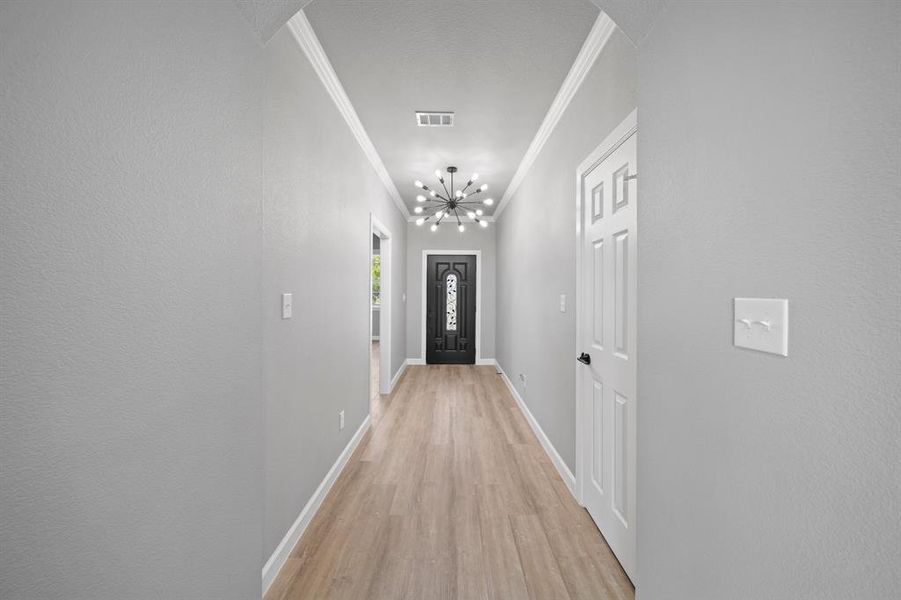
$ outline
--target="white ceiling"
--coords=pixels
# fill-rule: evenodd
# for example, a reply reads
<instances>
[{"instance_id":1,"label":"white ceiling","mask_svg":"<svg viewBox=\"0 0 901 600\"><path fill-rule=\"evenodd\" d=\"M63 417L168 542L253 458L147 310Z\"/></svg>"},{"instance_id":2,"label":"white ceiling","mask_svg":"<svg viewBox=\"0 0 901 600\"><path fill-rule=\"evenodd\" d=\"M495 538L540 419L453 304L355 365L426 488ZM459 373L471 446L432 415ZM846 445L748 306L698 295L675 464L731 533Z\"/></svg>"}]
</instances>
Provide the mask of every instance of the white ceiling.
<instances>
[{"instance_id":1,"label":"white ceiling","mask_svg":"<svg viewBox=\"0 0 901 600\"><path fill-rule=\"evenodd\" d=\"M415 205L414 179L437 184L432 171L451 165L458 166L463 177L477 171L497 205L600 11L586 0L315 0L304 11L389 173L409 208ZM415 110L454 110L454 128L416 127Z\"/></svg>"}]
</instances>

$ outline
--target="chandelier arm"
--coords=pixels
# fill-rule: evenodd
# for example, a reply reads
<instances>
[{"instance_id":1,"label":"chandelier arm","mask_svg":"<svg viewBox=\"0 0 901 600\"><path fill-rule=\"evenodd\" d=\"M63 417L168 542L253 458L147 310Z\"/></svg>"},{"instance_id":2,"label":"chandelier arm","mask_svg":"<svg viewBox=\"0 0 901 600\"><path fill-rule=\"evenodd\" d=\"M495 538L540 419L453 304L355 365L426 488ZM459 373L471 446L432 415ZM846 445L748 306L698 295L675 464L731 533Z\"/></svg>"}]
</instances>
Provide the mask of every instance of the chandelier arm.
<instances>
[{"instance_id":1,"label":"chandelier arm","mask_svg":"<svg viewBox=\"0 0 901 600\"><path fill-rule=\"evenodd\" d=\"M439 179L439 180L444 188L445 192L448 197L452 196L451 195L443 178Z\"/></svg>"},{"instance_id":2,"label":"chandelier arm","mask_svg":"<svg viewBox=\"0 0 901 600\"><path fill-rule=\"evenodd\" d=\"M422 212L414 213L419 216L418 217L426 219L426 220L432 216L425 211L427 211L438 207L416 207L418 208L422 208Z\"/></svg>"},{"instance_id":3,"label":"chandelier arm","mask_svg":"<svg viewBox=\"0 0 901 600\"><path fill-rule=\"evenodd\" d=\"M483 193L481 189L478 189L468 194L466 194L462 189L460 199L464 199L475 196L477 194Z\"/></svg>"}]
</instances>

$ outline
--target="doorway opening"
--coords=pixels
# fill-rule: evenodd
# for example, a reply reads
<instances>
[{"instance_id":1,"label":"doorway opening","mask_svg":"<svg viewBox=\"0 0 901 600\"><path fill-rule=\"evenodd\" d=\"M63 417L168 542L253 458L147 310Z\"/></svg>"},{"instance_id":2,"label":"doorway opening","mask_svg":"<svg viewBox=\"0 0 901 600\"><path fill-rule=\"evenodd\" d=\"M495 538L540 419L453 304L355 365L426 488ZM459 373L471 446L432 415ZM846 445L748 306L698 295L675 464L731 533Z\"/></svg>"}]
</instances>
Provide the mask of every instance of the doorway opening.
<instances>
[{"instance_id":1,"label":"doorway opening","mask_svg":"<svg viewBox=\"0 0 901 600\"><path fill-rule=\"evenodd\" d=\"M367 342L370 349L370 403L378 399L379 395L390 393L391 377L391 309L392 305L391 292L391 235L389 230L373 216L371 216L369 266L370 277L369 290L369 334Z\"/></svg>"},{"instance_id":2,"label":"doorway opening","mask_svg":"<svg viewBox=\"0 0 901 600\"><path fill-rule=\"evenodd\" d=\"M481 252L477 250L422 250L422 361L427 364L477 364L481 356L480 350L481 260Z\"/></svg>"}]
</instances>

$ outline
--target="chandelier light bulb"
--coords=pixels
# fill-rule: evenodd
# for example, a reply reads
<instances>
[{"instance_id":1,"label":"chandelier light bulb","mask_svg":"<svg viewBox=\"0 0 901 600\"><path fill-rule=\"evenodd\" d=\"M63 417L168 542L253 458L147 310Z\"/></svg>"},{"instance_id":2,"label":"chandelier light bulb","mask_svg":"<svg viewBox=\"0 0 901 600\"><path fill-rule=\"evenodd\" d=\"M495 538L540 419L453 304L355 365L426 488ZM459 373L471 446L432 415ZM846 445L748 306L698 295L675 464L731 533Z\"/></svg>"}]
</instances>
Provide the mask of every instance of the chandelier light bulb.
<instances>
[{"instance_id":1,"label":"chandelier light bulb","mask_svg":"<svg viewBox=\"0 0 901 600\"><path fill-rule=\"evenodd\" d=\"M443 182L443 176L442 172L438 169L435 170L435 175L439 180Z\"/></svg>"},{"instance_id":2,"label":"chandelier light bulb","mask_svg":"<svg viewBox=\"0 0 901 600\"><path fill-rule=\"evenodd\" d=\"M475 214L478 216L482 216L483 214L483 210L481 209L476 209Z\"/></svg>"},{"instance_id":3,"label":"chandelier light bulb","mask_svg":"<svg viewBox=\"0 0 901 600\"><path fill-rule=\"evenodd\" d=\"M487 221L481 220L479 223L481 227L485 228L488 226L488 222Z\"/></svg>"},{"instance_id":4,"label":"chandelier light bulb","mask_svg":"<svg viewBox=\"0 0 901 600\"><path fill-rule=\"evenodd\" d=\"M470 182L474 182L478 180L479 176L479 174L474 172L470 179Z\"/></svg>"},{"instance_id":5,"label":"chandelier light bulb","mask_svg":"<svg viewBox=\"0 0 901 600\"><path fill-rule=\"evenodd\" d=\"M421 217L415 221L415 222L417 226L422 226L425 221L425 219Z\"/></svg>"},{"instance_id":6,"label":"chandelier light bulb","mask_svg":"<svg viewBox=\"0 0 901 600\"><path fill-rule=\"evenodd\" d=\"M484 204L489 206L493 204L494 200L491 198L485 198L487 199L483 200L483 204Z\"/></svg>"},{"instance_id":7,"label":"chandelier light bulb","mask_svg":"<svg viewBox=\"0 0 901 600\"><path fill-rule=\"evenodd\" d=\"M432 224L430 228L431 231L433 232L437 231L438 227L438 225L436 224Z\"/></svg>"},{"instance_id":8,"label":"chandelier light bulb","mask_svg":"<svg viewBox=\"0 0 901 600\"><path fill-rule=\"evenodd\" d=\"M423 181L418 180L417 179L414 183L415 186L419 188L423 188L424 190L424 186L422 182Z\"/></svg>"},{"instance_id":9,"label":"chandelier light bulb","mask_svg":"<svg viewBox=\"0 0 901 600\"><path fill-rule=\"evenodd\" d=\"M465 231L465 228L463 224L459 224L461 225L458 225L458 231L462 233L463 232Z\"/></svg>"},{"instance_id":10,"label":"chandelier light bulb","mask_svg":"<svg viewBox=\"0 0 901 600\"><path fill-rule=\"evenodd\" d=\"M437 196L437 192L433 190L429 192L432 197L436 197Z\"/></svg>"},{"instance_id":11,"label":"chandelier light bulb","mask_svg":"<svg viewBox=\"0 0 901 600\"><path fill-rule=\"evenodd\" d=\"M417 202L425 202L426 198L422 195L418 195L416 198Z\"/></svg>"},{"instance_id":12,"label":"chandelier light bulb","mask_svg":"<svg viewBox=\"0 0 901 600\"><path fill-rule=\"evenodd\" d=\"M476 214L475 212L469 211L467 214L467 216L471 219L475 219L477 215Z\"/></svg>"},{"instance_id":13,"label":"chandelier light bulb","mask_svg":"<svg viewBox=\"0 0 901 600\"><path fill-rule=\"evenodd\" d=\"M487 184L483 184L479 189L480 191L484 191L488 189L488 185Z\"/></svg>"},{"instance_id":14,"label":"chandelier light bulb","mask_svg":"<svg viewBox=\"0 0 901 600\"><path fill-rule=\"evenodd\" d=\"M442 210L438 210L435 214L435 217L439 219L443 216L444 212Z\"/></svg>"},{"instance_id":15,"label":"chandelier light bulb","mask_svg":"<svg viewBox=\"0 0 901 600\"><path fill-rule=\"evenodd\" d=\"M421 206L417 206L414 208L414 212L418 214L423 212L423 207Z\"/></svg>"},{"instance_id":16,"label":"chandelier light bulb","mask_svg":"<svg viewBox=\"0 0 901 600\"><path fill-rule=\"evenodd\" d=\"M463 195L462 191L458 190L456 192L456 197L463 197Z\"/></svg>"}]
</instances>

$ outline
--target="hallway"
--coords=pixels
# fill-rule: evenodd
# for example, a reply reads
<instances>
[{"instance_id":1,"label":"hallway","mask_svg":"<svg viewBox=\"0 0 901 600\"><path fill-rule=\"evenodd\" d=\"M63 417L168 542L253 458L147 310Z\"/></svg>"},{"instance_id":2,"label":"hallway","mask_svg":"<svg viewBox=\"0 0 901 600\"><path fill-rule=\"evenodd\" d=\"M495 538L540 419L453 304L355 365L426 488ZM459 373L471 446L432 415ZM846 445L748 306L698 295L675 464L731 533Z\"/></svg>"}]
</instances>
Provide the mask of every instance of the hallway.
<instances>
[{"instance_id":1,"label":"hallway","mask_svg":"<svg viewBox=\"0 0 901 600\"><path fill-rule=\"evenodd\" d=\"M576 504L493 367L457 366L419 366L409 368L391 396L373 397L373 425L266 595L266 600L321 599L542 598L633 599L633 588L585 510Z\"/></svg>"},{"instance_id":2,"label":"hallway","mask_svg":"<svg viewBox=\"0 0 901 600\"><path fill-rule=\"evenodd\" d=\"M556 600L901 600L901 0L228 0L0 1L0 600Z\"/></svg>"}]
</instances>

